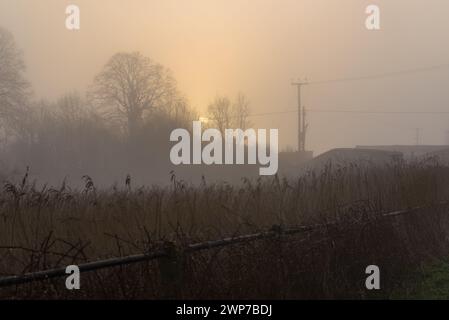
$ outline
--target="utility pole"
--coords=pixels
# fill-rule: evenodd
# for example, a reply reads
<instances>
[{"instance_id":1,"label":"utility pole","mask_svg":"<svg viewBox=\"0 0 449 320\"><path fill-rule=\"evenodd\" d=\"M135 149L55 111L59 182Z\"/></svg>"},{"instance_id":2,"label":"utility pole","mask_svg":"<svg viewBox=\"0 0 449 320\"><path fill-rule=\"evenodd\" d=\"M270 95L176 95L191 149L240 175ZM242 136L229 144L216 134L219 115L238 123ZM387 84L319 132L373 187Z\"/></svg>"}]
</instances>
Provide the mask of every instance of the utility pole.
<instances>
[{"instance_id":1,"label":"utility pole","mask_svg":"<svg viewBox=\"0 0 449 320\"><path fill-rule=\"evenodd\" d=\"M414 129L416 130L416 145L420 145L420 139L421 129L419 128Z\"/></svg>"},{"instance_id":2,"label":"utility pole","mask_svg":"<svg viewBox=\"0 0 449 320\"><path fill-rule=\"evenodd\" d=\"M301 152L305 151L306 132L305 115L305 111L302 107L301 102L301 88L303 85L307 85L307 81L298 81L296 82L292 82L292 85L297 87L298 111L298 151Z\"/></svg>"},{"instance_id":3,"label":"utility pole","mask_svg":"<svg viewBox=\"0 0 449 320\"><path fill-rule=\"evenodd\" d=\"M302 141L303 151L307 150L306 149L306 136L308 124L306 122L306 111L305 107L303 107L302 112Z\"/></svg>"}]
</instances>

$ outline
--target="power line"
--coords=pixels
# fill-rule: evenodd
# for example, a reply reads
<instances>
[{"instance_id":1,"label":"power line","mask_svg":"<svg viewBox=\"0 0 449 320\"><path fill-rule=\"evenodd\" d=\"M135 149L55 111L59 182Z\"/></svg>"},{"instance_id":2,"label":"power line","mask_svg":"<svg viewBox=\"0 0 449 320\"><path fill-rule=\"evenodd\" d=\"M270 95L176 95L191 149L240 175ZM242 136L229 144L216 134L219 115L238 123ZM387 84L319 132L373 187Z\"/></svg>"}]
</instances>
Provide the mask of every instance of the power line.
<instances>
[{"instance_id":1,"label":"power line","mask_svg":"<svg viewBox=\"0 0 449 320\"><path fill-rule=\"evenodd\" d=\"M449 111L436 110L428 111L406 111L394 110L390 111L386 110L373 110L375 109L368 110L346 109L304 109L309 113L343 113L366 114L449 114ZM296 113L299 111L296 109L288 109L290 110L285 110L272 112L260 113L249 114L248 117L254 117L274 115L283 114Z\"/></svg>"},{"instance_id":2,"label":"power line","mask_svg":"<svg viewBox=\"0 0 449 320\"><path fill-rule=\"evenodd\" d=\"M340 78L317 81L307 81L299 84L315 85L355 81L377 79L395 76L399 76L403 75L436 70L445 68L449 68L449 64L440 64L431 66L390 72L364 76ZM327 109L306 109L307 112L314 113L347 113L370 114L449 114L449 111L396 111L374 110L349 110ZM294 113L298 113L298 109L288 109L286 110L270 112L249 114L248 117L256 117L273 115Z\"/></svg>"},{"instance_id":3,"label":"power line","mask_svg":"<svg viewBox=\"0 0 449 320\"><path fill-rule=\"evenodd\" d=\"M348 113L369 114L449 114L449 111L405 111L395 110L391 111L385 110L348 110L328 109L308 109L307 112L324 113Z\"/></svg>"},{"instance_id":4,"label":"power line","mask_svg":"<svg viewBox=\"0 0 449 320\"><path fill-rule=\"evenodd\" d=\"M346 82L364 80L371 80L385 78L394 76L398 76L416 73L431 71L445 68L449 68L449 64L441 64L432 66L396 71L365 76L353 77L339 78L326 80L316 81L311 81L307 83L310 85L316 85L333 83L342 82Z\"/></svg>"}]
</instances>

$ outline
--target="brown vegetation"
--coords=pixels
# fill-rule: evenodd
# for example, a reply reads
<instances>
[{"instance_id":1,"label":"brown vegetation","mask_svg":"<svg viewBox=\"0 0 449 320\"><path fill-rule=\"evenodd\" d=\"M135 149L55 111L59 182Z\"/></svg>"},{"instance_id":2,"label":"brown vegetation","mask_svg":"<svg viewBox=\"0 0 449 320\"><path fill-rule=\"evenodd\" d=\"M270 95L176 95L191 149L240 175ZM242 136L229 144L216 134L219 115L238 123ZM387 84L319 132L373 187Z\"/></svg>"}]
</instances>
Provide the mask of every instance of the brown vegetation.
<instances>
[{"instance_id":1,"label":"brown vegetation","mask_svg":"<svg viewBox=\"0 0 449 320\"><path fill-rule=\"evenodd\" d=\"M4 276L143 252L154 249L164 240L173 241L181 252L185 244L249 233L271 228L331 222L338 222L331 226L296 235L278 237L185 255L180 266L182 277L176 278L175 287L168 290L164 277L159 274L158 262L154 261L82 274L82 289L73 293L65 289L63 278L0 289L0 298L148 298L156 299L167 297L191 298L359 298L386 297L401 285L401 279L423 263L447 255L447 205L437 205L448 197L449 168L436 165L398 163L390 166L365 168L354 166L343 168L328 167L320 174L311 173L294 181L276 178L254 181L244 180L240 187L221 184L191 186L173 177L170 187L132 188L128 178L125 186L100 191L86 175L84 190L72 190L66 186L37 190L24 179L20 184L6 184L0 196L0 274ZM365 269L368 264L378 264L382 271L382 290L375 294L364 289ZM404 216L382 217L383 212L416 207L423 207Z\"/></svg>"}]
</instances>

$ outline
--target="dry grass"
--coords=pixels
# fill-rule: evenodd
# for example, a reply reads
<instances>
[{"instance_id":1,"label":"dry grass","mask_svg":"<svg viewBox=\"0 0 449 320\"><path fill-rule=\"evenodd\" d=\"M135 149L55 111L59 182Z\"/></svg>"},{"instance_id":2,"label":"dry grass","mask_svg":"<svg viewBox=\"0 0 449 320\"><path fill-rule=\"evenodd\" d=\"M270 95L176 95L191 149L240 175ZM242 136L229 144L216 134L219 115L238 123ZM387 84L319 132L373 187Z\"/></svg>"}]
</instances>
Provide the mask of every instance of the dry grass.
<instances>
[{"instance_id":1,"label":"dry grass","mask_svg":"<svg viewBox=\"0 0 449 320\"><path fill-rule=\"evenodd\" d=\"M144 252L156 246L163 240L175 241L182 248L183 244L254 232L277 226L287 226L338 221L335 226L299 235L258 241L185 256L179 267L184 271L182 277L176 280L176 287L168 290L156 261L84 274L82 278L82 290L75 292L65 291L63 279L30 284L0 290L0 298L160 298L168 297L189 298L359 298L386 297L401 283L401 277L424 262L447 254L447 207L432 207L440 201L449 199L449 168L423 163L407 164L397 163L389 166L333 168L330 164L321 174L308 174L296 180L274 178L255 181L243 180L240 186L204 183L197 187L177 180L172 174L170 187L133 187L130 180L123 186L99 191L87 175L84 190L72 190L64 184L57 188L44 187L40 190L27 181L27 175L20 183L6 183L0 195L0 275L10 275L105 258ZM379 293L369 293L364 289L365 267L371 263L381 266L383 290ZM381 212L426 205L427 208L400 218L380 218Z\"/></svg>"}]
</instances>

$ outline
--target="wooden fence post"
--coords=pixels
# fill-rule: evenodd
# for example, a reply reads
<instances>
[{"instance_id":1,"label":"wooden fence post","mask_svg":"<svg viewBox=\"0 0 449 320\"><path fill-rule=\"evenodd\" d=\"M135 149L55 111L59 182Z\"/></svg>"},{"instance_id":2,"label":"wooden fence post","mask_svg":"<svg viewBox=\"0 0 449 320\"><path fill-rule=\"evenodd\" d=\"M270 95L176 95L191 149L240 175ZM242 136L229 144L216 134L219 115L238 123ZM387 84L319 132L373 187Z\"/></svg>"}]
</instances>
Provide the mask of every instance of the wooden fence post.
<instances>
[{"instance_id":1,"label":"wooden fence post","mask_svg":"<svg viewBox=\"0 0 449 320\"><path fill-rule=\"evenodd\" d=\"M158 264L161 278L162 292L162 299L172 299L179 298L179 294L181 293L183 285L184 271L184 253L174 242L166 241L163 244L163 249L167 255L159 259Z\"/></svg>"}]
</instances>

